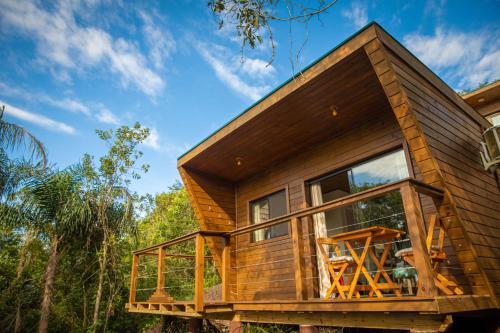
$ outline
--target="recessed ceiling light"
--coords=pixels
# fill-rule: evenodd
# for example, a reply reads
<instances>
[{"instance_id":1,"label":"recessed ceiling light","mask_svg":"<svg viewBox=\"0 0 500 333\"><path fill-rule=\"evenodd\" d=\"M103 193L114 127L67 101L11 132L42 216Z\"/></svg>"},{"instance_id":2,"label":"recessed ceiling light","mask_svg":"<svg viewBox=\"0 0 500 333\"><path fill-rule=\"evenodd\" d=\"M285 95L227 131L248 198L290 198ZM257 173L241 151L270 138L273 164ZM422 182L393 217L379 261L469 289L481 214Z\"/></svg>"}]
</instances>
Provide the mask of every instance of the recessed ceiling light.
<instances>
[{"instance_id":1,"label":"recessed ceiling light","mask_svg":"<svg viewBox=\"0 0 500 333\"><path fill-rule=\"evenodd\" d=\"M338 113L337 106L336 106L332 104L329 109L332 116L335 117L339 114Z\"/></svg>"}]
</instances>

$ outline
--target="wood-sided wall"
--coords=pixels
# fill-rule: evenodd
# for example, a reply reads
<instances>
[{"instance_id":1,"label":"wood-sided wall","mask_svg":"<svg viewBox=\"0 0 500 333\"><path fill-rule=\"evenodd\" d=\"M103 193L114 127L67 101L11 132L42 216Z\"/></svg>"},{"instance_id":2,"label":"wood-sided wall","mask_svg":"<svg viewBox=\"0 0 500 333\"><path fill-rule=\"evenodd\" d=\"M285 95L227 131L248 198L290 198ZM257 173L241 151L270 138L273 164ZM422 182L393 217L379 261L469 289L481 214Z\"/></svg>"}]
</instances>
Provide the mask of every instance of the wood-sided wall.
<instances>
[{"instance_id":1,"label":"wood-sided wall","mask_svg":"<svg viewBox=\"0 0 500 333\"><path fill-rule=\"evenodd\" d=\"M235 207L235 189L233 184L198 172L180 166L179 171L188 193L201 230L222 231L231 231L235 229L235 218L236 214ZM206 241L214 259L216 265L220 272L222 261L222 252L224 245L222 238L207 237Z\"/></svg>"},{"instance_id":2,"label":"wood-sided wall","mask_svg":"<svg viewBox=\"0 0 500 333\"><path fill-rule=\"evenodd\" d=\"M306 207L305 181L365 159L377 154L402 146L402 133L388 105L382 105L366 112L367 118L359 122L359 127L333 137L328 141L310 149L291 159L282 162L270 169L237 184L237 207L236 224L239 229L249 224L249 202L276 191L287 189L290 212ZM255 243L250 243L250 235L243 235L238 237L233 253L237 270L237 300L279 299L295 299L295 288L292 243L289 236L279 237ZM305 275L308 297L318 297L315 293L317 278L314 239L311 235L309 242L305 241L304 252ZM304 220L303 235L311 234L311 230Z\"/></svg>"},{"instance_id":3,"label":"wood-sided wall","mask_svg":"<svg viewBox=\"0 0 500 333\"><path fill-rule=\"evenodd\" d=\"M461 104L448 95L439 91L421 73L416 71L388 47L376 40L367 45L366 50L383 86L397 118L414 155L425 182L444 188L446 196L439 212L446 222L450 239L474 293L485 294L499 293L500 269L500 251L498 246L500 242L500 194L494 176L483 170L479 153L479 144L482 130L478 122L468 115ZM395 43L392 47L401 48L399 55L407 52ZM422 66L412 57L415 66ZM387 44L392 42L389 38L385 37Z\"/></svg>"}]
</instances>

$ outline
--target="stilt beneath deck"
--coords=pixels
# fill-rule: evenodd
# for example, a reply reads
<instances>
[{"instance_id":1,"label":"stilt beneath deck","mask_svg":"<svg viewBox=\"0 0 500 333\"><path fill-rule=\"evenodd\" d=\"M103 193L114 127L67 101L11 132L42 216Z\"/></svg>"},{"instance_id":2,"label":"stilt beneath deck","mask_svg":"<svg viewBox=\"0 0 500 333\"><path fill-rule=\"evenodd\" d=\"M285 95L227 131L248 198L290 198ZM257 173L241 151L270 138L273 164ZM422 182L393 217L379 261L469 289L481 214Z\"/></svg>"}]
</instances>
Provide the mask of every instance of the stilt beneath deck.
<instances>
[{"instance_id":1,"label":"stilt beneath deck","mask_svg":"<svg viewBox=\"0 0 500 333\"><path fill-rule=\"evenodd\" d=\"M319 329L315 326L309 325L300 325L299 328L299 333L319 333Z\"/></svg>"},{"instance_id":2,"label":"stilt beneath deck","mask_svg":"<svg viewBox=\"0 0 500 333\"><path fill-rule=\"evenodd\" d=\"M244 331L243 327L243 323L241 321L231 320L230 322L229 329L229 333L243 333Z\"/></svg>"},{"instance_id":3,"label":"stilt beneath deck","mask_svg":"<svg viewBox=\"0 0 500 333\"><path fill-rule=\"evenodd\" d=\"M203 320L199 318L191 318L190 320L189 318L189 323L188 332L191 333L200 333L202 328L203 322Z\"/></svg>"}]
</instances>

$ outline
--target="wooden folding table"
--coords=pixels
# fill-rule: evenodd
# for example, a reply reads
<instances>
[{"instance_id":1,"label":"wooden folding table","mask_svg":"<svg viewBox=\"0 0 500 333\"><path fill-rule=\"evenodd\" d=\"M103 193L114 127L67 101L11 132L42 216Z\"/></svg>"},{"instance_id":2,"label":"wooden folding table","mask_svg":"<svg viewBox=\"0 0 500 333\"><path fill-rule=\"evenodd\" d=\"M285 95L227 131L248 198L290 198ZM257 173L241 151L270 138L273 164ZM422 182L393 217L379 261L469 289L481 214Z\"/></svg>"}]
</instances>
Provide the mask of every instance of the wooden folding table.
<instances>
[{"instance_id":1,"label":"wooden folding table","mask_svg":"<svg viewBox=\"0 0 500 333\"><path fill-rule=\"evenodd\" d=\"M348 299L352 298L353 294L361 289L358 285L360 275L362 272L366 279L370 288L369 296L376 294L377 297L384 298L380 290L393 290L397 296L401 296L400 286L396 283L394 283L383 267L389 253L392 244L391 240L399 238L405 233L400 230L392 229L380 226L374 226L366 228L338 234L329 238L335 246L335 251L339 253L339 242L343 241L356 264L356 266L353 277L349 283L349 292L347 296ZM365 265L365 261L368 255L377 267L377 270L373 279ZM379 259L371 246L375 242L379 242L384 241L382 254ZM355 248L359 245L364 245L359 249L362 249L360 256ZM379 281L382 276L386 279L386 283L380 283Z\"/></svg>"}]
</instances>

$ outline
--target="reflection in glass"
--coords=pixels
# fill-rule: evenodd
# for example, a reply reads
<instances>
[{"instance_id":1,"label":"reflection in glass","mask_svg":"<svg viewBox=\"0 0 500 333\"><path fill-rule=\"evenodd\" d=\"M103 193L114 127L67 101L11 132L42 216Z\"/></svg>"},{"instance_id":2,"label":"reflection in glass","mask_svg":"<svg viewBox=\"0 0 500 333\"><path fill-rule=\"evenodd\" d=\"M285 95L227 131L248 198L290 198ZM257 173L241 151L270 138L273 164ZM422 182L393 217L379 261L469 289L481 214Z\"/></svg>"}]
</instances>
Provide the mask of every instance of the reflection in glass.
<instances>
[{"instance_id":1,"label":"reflection in glass","mask_svg":"<svg viewBox=\"0 0 500 333\"><path fill-rule=\"evenodd\" d=\"M287 214L286 195L285 189L257 200L250 203L251 219L251 224L258 224L268 220L282 216ZM252 237L253 242L259 241L285 235L288 233L288 223L283 223L268 228L264 228L253 232Z\"/></svg>"},{"instance_id":2,"label":"reflection in glass","mask_svg":"<svg viewBox=\"0 0 500 333\"><path fill-rule=\"evenodd\" d=\"M409 176L404 151L401 149L353 166L349 168L321 178L310 183L309 187L311 205L315 206L375 187L403 179ZM338 234L374 226L379 226L406 231L406 224L401 196L399 191L394 191L379 197L313 215L314 229L316 238L333 236ZM330 285L330 279L324 263L318 257L318 272L320 279L320 295L323 296ZM386 265L395 266L394 253L404 246L408 246L409 240L407 234L393 245ZM370 269L375 267L368 257L366 266ZM341 251L348 256L347 249L341 244ZM382 251L376 247L375 251Z\"/></svg>"}]
</instances>

